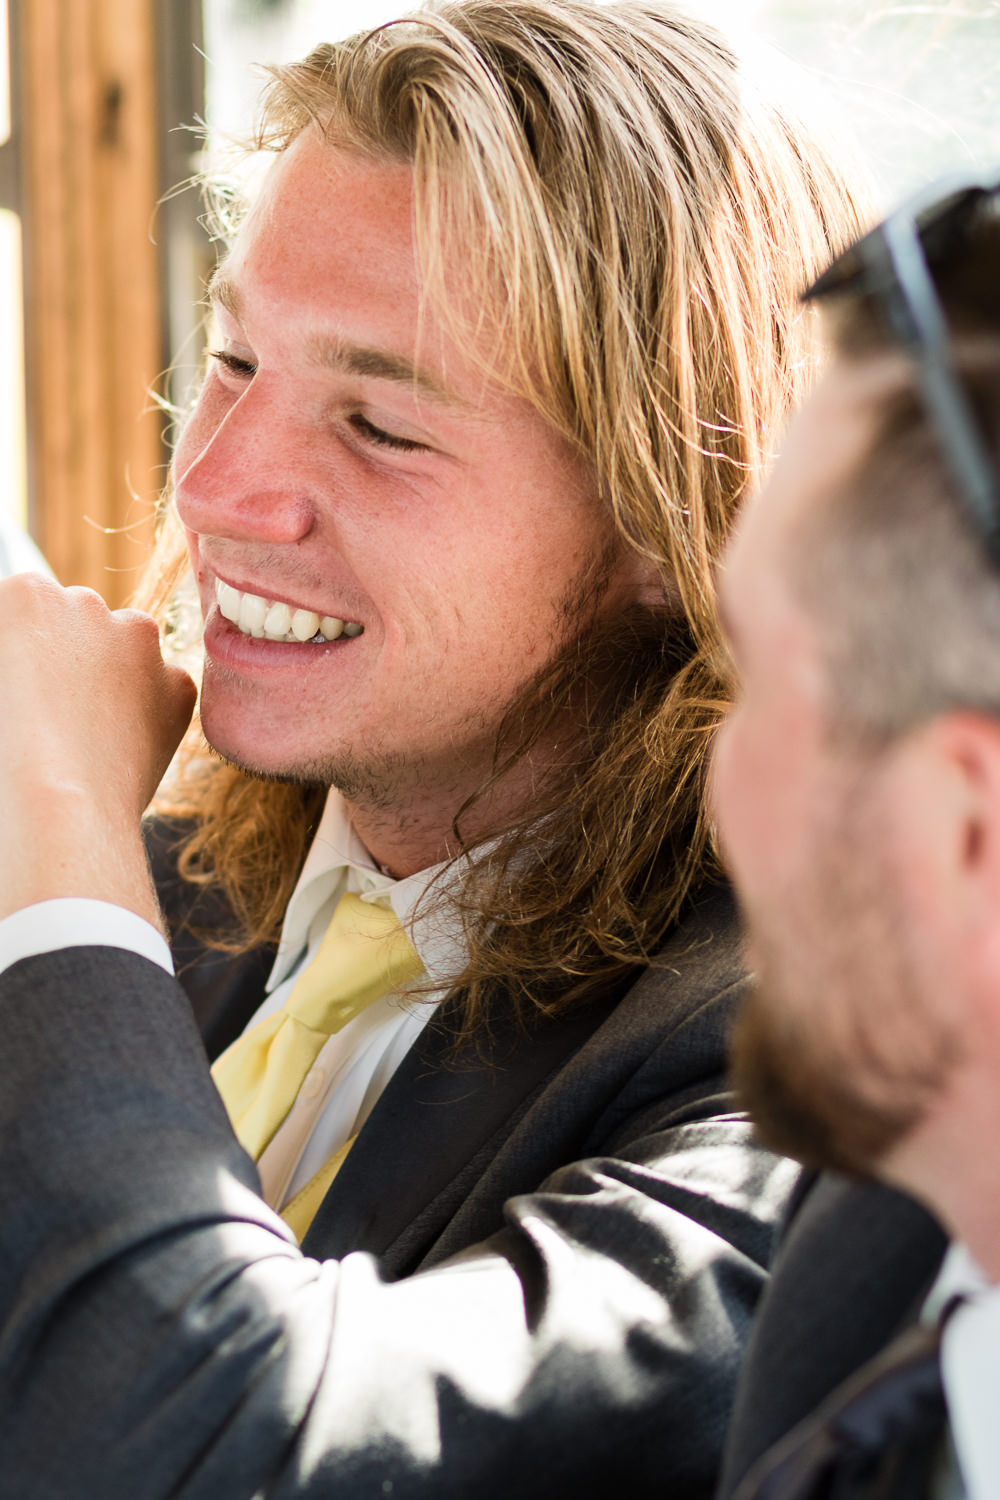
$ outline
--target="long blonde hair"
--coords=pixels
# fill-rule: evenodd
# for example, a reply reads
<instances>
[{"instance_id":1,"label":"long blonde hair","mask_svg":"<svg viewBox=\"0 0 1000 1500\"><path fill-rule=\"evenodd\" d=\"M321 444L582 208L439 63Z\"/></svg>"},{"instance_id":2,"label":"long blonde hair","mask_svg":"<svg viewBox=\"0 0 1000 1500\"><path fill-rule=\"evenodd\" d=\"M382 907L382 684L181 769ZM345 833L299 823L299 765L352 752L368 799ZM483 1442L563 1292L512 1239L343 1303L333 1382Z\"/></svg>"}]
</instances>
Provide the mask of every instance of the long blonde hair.
<instances>
[{"instance_id":1,"label":"long blonde hair","mask_svg":"<svg viewBox=\"0 0 1000 1500\"><path fill-rule=\"evenodd\" d=\"M609 637L579 641L512 707L497 746L498 777L586 682L590 712L579 753L545 788L523 824L487 831L494 843L465 890L470 963L456 981L471 1025L496 981L525 1009L557 1010L645 963L714 864L703 793L708 744L724 704L712 570L735 509L764 466L789 408L812 373L812 327L797 298L801 288L862 225L858 201L831 151L751 83L734 51L712 27L666 4L443 0L405 20L315 51L302 62L272 69L255 144L280 152L310 123L319 122L334 143L414 166L418 247L428 295L460 336L505 347L504 377L592 462L621 538L659 568L671 609L633 612ZM321 804L322 789L263 783L208 757L196 730L159 808L193 821L180 860L186 878L223 887L240 929L212 940L243 948L275 937ZM447 292L450 263L486 290L480 322L469 330ZM176 546L165 540L153 584L165 599L177 569Z\"/></svg>"}]
</instances>

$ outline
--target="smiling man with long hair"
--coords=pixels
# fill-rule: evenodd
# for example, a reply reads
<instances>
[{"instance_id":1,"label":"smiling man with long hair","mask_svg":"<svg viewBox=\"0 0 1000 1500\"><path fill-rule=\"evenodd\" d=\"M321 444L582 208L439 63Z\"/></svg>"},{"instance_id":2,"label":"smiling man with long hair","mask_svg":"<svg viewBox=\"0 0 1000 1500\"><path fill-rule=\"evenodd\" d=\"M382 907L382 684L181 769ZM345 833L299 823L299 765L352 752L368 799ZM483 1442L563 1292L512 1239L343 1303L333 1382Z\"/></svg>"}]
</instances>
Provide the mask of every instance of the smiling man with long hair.
<instances>
[{"instance_id":1,"label":"smiling man with long hair","mask_svg":"<svg viewBox=\"0 0 1000 1500\"><path fill-rule=\"evenodd\" d=\"M828 151L758 85L719 33L669 6L466 1L318 50L273 74L258 132L273 164L232 230L209 288L216 336L203 386L176 444L169 523L147 596L167 617L184 577L197 589L204 625L200 711L146 826L179 983L159 942L139 819L184 729L192 690L142 617L107 614L96 598L23 583L0 593L1 618L19 622L0 756L6 807L18 809L17 856L2 885L0 1002L33 1019L8 1057L3 1097L34 1166L14 1187L0 1145L0 1183L32 1246L9 1260L0 1377L18 1381L17 1435L0 1423L0 1447L21 1493L154 1495L531 1494L600 1486L704 1496L711 1488L736 1367L793 1169L757 1145L726 1092L725 1038L743 983L730 900L719 882L703 795L707 748L723 702L711 571L733 514L812 367L811 322L797 291L857 225L857 207Z\"/></svg>"}]
</instances>

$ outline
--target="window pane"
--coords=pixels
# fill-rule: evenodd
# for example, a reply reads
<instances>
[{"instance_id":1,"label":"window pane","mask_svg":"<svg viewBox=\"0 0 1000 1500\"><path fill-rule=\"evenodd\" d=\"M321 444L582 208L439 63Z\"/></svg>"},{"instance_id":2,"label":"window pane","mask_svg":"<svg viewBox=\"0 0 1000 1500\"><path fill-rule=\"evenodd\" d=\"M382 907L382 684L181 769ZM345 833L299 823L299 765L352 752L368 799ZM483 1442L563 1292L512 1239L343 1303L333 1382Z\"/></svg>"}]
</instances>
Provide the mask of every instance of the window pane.
<instances>
[{"instance_id":1,"label":"window pane","mask_svg":"<svg viewBox=\"0 0 1000 1500\"><path fill-rule=\"evenodd\" d=\"M10 137L10 77L9 54L9 21L7 0L0 0L0 146Z\"/></svg>"},{"instance_id":2,"label":"window pane","mask_svg":"<svg viewBox=\"0 0 1000 1500\"><path fill-rule=\"evenodd\" d=\"M253 71L253 64L291 61L304 55L321 41L333 41L395 18L414 8L415 0L340 0L333 6L326 0L273 0L267 7L254 0L204 0L207 120L214 140L227 134L245 138L263 81L260 71Z\"/></svg>"},{"instance_id":3,"label":"window pane","mask_svg":"<svg viewBox=\"0 0 1000 1500\"><path fill-rule=\"evenodd\" d=\"M1000 52L1000 0L931 0L925 4L873 4L868 0L696 0L692 8L736 36L749 33L803 64L821 96L828 98L835 128L848 129L888 203L941 172L989 166L1000 157L1000 111L997 107L997 57ZM207 71L207 117L215 144L228 133L245 135L262 78L251 71L250 63L285 61L302 55L316 43L378 24L412 10L415 0L237 0L204 0Z\"/></svg>"},{"instance_id":4,"label":"window pane","mask_svg":"<svg viewBox=\"0 0 1000 1500\"><path fill-rule=\"evenodd\" d=\"M26 498L24 432L24 401L20 222L15 214L0 209L0 511L24 525L26 521Z\"/></svg>"},{"instance_id":5,"label":"window pane","mask_svg":"<svg viewBox=\"0 0 1000 1500\"><path fill-rule=\"evenodd\" d=\"M1000 154L1000 113L997 109L997 57L1000 46L1000 8L995 0L934 0L927 4L872 4L870 0L833 0L818 6L811 0L751 0L755 30L805 66L832 104L835 116L845 122L888 203L921 187L940 173L989 169Z\"/></svg>"}]
</instances>

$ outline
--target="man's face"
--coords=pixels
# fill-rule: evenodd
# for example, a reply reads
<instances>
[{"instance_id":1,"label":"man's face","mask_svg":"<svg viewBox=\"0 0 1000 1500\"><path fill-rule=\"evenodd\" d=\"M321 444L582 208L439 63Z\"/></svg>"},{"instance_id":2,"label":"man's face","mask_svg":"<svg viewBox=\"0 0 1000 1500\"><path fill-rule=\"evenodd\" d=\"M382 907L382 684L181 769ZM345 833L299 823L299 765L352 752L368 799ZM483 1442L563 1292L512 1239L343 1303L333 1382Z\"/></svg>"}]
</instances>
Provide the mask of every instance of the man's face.
<instances>
[{"instance_id":1,"label":"man's face","mask_svg":"<svg viewBox=\"0 0 1000 1500\"><path fill-rule=\"evenodd\" d=\"M205 670L201 713L207 738L221 753L252 770L337 784L359 804L446 810L445 823L488 772L498 724L516 693L600 610L611 615L633 601L632 565L616 563L613 529L587 465L530 405L487 377L455 344L425 301L414 249L412 171L333 148L309 129L276 162L224 265L215 290L220 352L178 445L174 468L177 504L188 538L205 618ZM475 294L454 265L455 295L475 314Z\"/></svg>"},{"instance_id":2,"label":"man's face","mask_svg":"<svg viewBox=\"0 0 1000 1500\"><path fill-rule=\"evenodd\" d=\"M931 976L915 912L919 906L900 831L901 775L893 753L850 749L830 738L825 674L818 624L794 599L788 580L798 552L789 544L797 521L808 507L824 505L847 482L865 435L865 409L830 381L801 415L766 490L749 507L724 562L720 595L737 680L736 701L718 739L713 768L713 801L724 853L740 897L757 986L737 1029L734 1064L739 1087L770 1144L815 1163L865 1172L883 1158L920 1118L950 1056L951 1039L927 984Z\"/></svg>"}]
</instances>

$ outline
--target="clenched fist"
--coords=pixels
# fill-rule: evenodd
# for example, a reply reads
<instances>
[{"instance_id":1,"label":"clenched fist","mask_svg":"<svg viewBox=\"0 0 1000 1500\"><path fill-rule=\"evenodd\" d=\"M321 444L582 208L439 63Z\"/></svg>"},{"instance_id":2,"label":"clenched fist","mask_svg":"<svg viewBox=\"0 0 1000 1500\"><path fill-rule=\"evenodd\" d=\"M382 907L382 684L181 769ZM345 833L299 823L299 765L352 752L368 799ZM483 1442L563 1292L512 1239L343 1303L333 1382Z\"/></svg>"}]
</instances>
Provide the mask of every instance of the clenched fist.
<instances>
[{"instance_id":1,"label":"clenched fist","mask_svg":"<svg viewBox=\"0 0 1000 1500\"><path fill-rule=\"evenodd\" d=\"M112 901L156 921L156 903L149 882L138 825L191 716L196 688L185 672L163 661L155 622L136 611L110 611L98 594L83 588L65 589L41 576L26 574L0 580L0 807L6 833L0 853L0 917L35 901L62 896L83 896Z\"/></svg>"}]
</instances>

